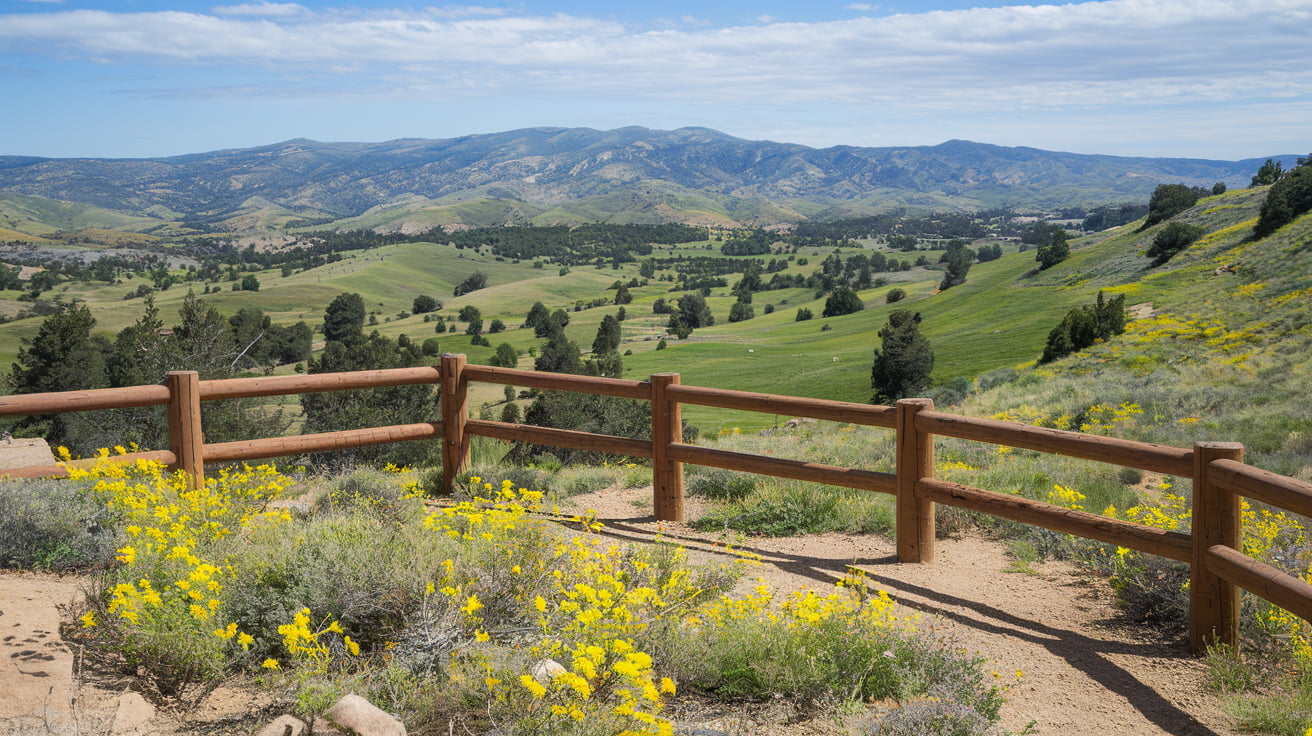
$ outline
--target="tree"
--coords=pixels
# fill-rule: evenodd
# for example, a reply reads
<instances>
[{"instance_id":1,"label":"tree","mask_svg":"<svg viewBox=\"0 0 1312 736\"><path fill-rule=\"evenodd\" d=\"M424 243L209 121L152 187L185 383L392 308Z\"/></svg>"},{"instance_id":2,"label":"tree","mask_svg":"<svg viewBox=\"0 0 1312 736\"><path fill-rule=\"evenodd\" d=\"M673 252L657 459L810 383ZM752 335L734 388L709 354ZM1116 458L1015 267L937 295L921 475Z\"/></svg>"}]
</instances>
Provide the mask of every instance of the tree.
<instances>
[{"instance_id":1,"label":"tree","mask_svg":"<svg viewBox=\"0 0 1312 736\"><path fill-rule=\"evenodd\" d=\"M247 274L242 280L239 288L244 291L249 291L258 292L260 288L260 283L255 275L251 274Z\"/></svg>"},{"instance_id":2,"label":"tree","mask_svg":"<svg viewBox=\"0 0 1312 736\"><path fill-rule=\"evenodd\" d=\"M458 297L487 287L488 275L480 271L475 271L459 283L454 290L454 296Z\"/></svg>"},{"instance_id":3,"label":"tree","mask_svg":"<svg viewBox=\"0 0 1312 736\"><path fill-rule=\"evenodd\" d=\"M693 329L713 326L715 322L714 317L703 295L699 293L691 293L681 296L677 301L677 310L684 318Z\"/></svg>"},{"instance_id":4,"label":"tree","mask_svg":"<svg viewBox=\"0 0 1312 736\"><path fill-rule=\"evenodd\" d=\"M751 319L754 317L754 310L750 303L745 302L740 299L732 305L729 313L728 320L731 324Z\"/></svg>"},{"instance_id":5,"label":"tree","mask_svg":"<svg viewBox=\"0 0 1312 736\"><path fill-rule=\"evenodd\" d=\"M1250 185L1252 187L1273 185L1284 175L1283 167L1281 163L1268 158L1252 178Z\"/></svg>"},{"instance_id":6,"label":"tree","mask_svg":"<svg viewBox=\"0 0 1312 736\"><path fill-rule=\"evenodd\" d=\"M1069 237L1065 230L1057 229L1051 236L1049 242L1038 247L1035 260L1040 264L1040 271L1049 268L1065 260L1071 254L1068 242Z\"/></svg>"},{"instance_id":7,"label":"tree","mask_svg":"<svg viewBox=\"0 0 1312 736\"><path fill-rule=\"evenodd\" d=\"M919 331L921 316L908 310L896 310L889 314L888 321L878 334L881 339L881 349L875 349L871 380L874 402L887 403L923 392L929 385L929 378L934 362L934 356L929 342Z\"/></svg>"},{"instance_id":8,"label":"tree","mask_svg":"<svg viewBox=\"0 0 1312 736\"><path fill-rule=\"evenodd\" d=\"M1154 259L1152 266L1159 266L1169 261L1172 257L1202 236L1205 230L1199 226L1181 222L1171 222L1167 226L1157 233L1145 254Z\"/></svg>"},{"instance_id":9,"label":"tree","mask_svg":"<svg viewBox=\"0 0 1312 736\"><path fill-rule=\"evenodd\" d=\"M514 403L507 403L503 407L500 419L501 422L516 424L520 422L520 410L518 405Z\"/></svg>"},{"instance_id":10,"label":"tree","mask_svg":"<svg viewBox=\"0 0 1312 736\"><path fill-rule=\"evenodd\" d=\"M1212 194L1215 196L1223 194L1227 191L1227 185L1223 182L1219 181L1213 184L1212 190Z\"/></svg>"},{"instance_id":11,"label":"tree","mask_svg":"<svg viewBox=\"0 0 1312 736\"><path fill-rule=\"evenodd\" d=\"M476 306L470 305L466 305L460 309L457 316L460 321L469 322L476 320L481 320L481 312Z\"/></svg>"},{"instance_id":12,"label":"tree","mask_svg":"<svg viewBox=\"0 0 1312 736\"><path fill-rule=\"evenodd\" d=\"M429 295L422 294L415 297L412 307L413 314L424 314L436 311L440 309L443 305L437 299Z\"/></svg>"},{"instance_id":13,"label":"tree","mask_svg":"<svg viewBox=\"0 0 1312 736\"><path fill-rule=\"evenodd\" d=\"M47 317L31 339L24 338L10 375L11 392L18 394L64 391L108 387L109 383L107 374L106 357L112 348L103 337L93 336L91 331L96 322L85 303L61 304L62 310ZM46 437L52 445L74 445L76 414L60 414L23 417L14 427L19 430L32 430ZM82 453L95 448L75 447Z\"/></svg>"},{"instance_id":14,"label":"tree","mask_svg":"<svg viewBox=\"0 0 1312 736\"><path fill-rule=\"evenodd\" d=\"M606 315L599 326L591 351L595 355L600 355L605 353L617 351L621 340L621 333L619 321L612 315Z\"/></svg>"},{"instance_id":15,"label":"tree","mask_svg":"<svg viewBox=\"0 0 1312 736\"><path fill-rule=\"evenodd\" d=\"M496 334L504 331L506 327L504 323L501 319L495 318L489 323L488 334Z\"/></svg>"},{"instance_id":16,"label":"tree","mask_svg":"<svg viewBox=\"0 0 1312 736\"><path fill-rule=\"evenodd\" d=\"M502 342L504 343L499 344L494 355L489 360L489 364L493 366L511 368L515 368L518 363L518 352L511 344Z\"/></svg>"},{"instance_id":17,"label":"tree","mask_svg":"<svg viewBox=\"0 0 1312 736\"><path fill-rule=\"evenodd\" d=\"M306 432L322 432L432 421L436 415L431 385L420 384L338 392L310 393L300 395ZM312 374L405 367L421 362L422 352L374 332L366 337L363 333L364 304L359 294L344 294L334 299L325 312L324 333L327 339L320 357L308 360L308 372ZM349 449L317 456L315 462L331 466L347 466L355 464L381 465L390 462L400 465L413 465L423 462L432 450L426 443L400 443Z\"/></svg>"},{"instance_id":18,"label":"tree","mask_svg":"<svg viewBox=\"0 0 1312 736\"><path fill-rule=\"evenodd\" d=\"M967 275L976 258L976 252L967 247L966 241L959 239L952 239L947 245L947 249L942 258L942 262L946 262L947 268L939 287L941 291L964 283Z\"/></svg>"},{"instance_id":19,"label":"tree","mask_svg":"<svg viewBox=\"0 0 1312 736\"><path fill-rule=\"evenodd\" d=\"M524 424L643 439L649 439L651 428L651 406L649 402L583 393L562 391L544 391L528 408L524 416ZM550 453L565 463L600 463L606 456L593 451L519 444L507 457L513 462L522 462L536 455Z\"/></svg>"},{"instance_id":20,"label":"tree","mask_svg":"<svg viewBox=\"0 0 1312 736\"><path fill-rule=\"evenodd\" d=\"M362 297L357 293L343 293L336 297L326 309L323 325L323 333L326 341L343 341L362 335L365 318L365 307Z\"/></svg>"},{"instance_id":21,"label":"tree","mask_svg":"<svg viewBox=\"0 0 1312 736\"><path fill-rule=\"evenodd\" d=\"M1059 324L1050 331L1039 363L1048 363L1093 345L1098 340L1105 340L1114 335L1123 334L1125 327L1124 293L1108 300L1100 290L1094 304L1074 308L1068 311Z\"/></svg>"},{"instance_id":22,"label":"tree","mask_svg":"<svg viewBox=\"0 0 1312 736\"><path fill-rule=\"evenodd\" d=\"M1183 184L1163 184L1156 187L1150 198L1148 215L1141 229L1145 229L1174 216L1194 205L1201 197L1209 195L1211 190L1199 187L1190 187Z\"/></svg>"},{"instance_id":23,"label":"tree","mask_svg":"<svg viewBox=\"0 0 1312 736\"><path fill-rule=\"evenodd\" d=\"M859 296L852 290L846 287L840 286L827 298L822 317L841 316L858 312L862 310L864 306Z\"/></svg>"},{"instance_id":24,"label":"tree","mask_svg":"<svg viewBox=\"0 0 1312 736\"><path fill-rule=\"evenodd\" d=\"M1254 236L1258 238L1266 237L1303 214L1312 211L1312 154L1307 157L1298 159L1298 164L1272 185L1262 204L1258 221L1254 228Z\"/></svg>"},{"instance_id":25,"label":"tree","mask_svg":"<svg viewBox=\"0 0 1312 736\"><path fill-rule=\"evenodd\" d=\"M808 308L799 308L796 313L795 320L797 322L810 320L814 317L812 311Z\"/></svg>"},{"instance_id":26,"label":"tree","mask_svg":"<svg viewBox=\"0 0 1312 736\"><path fill-rule=\"evenodd\" d=\"M526 317L524 325L535 330L535 337L542 338L547 336L549 329L550 313L542 302L538 301L533 304Z\"/></svg>"},{"instance_id":27,"label":"tree","mask_svg":"<svg viewBox=\"0 0 1312 736\"><path fill-rule=\"evenodd\" d=\"M578 374L582 372L582 360L580 351L576 343L568 338L562 330L558 330L549 336L535 360L534 369L538 371Z\"/></svg>"},{"instance_id":28,"label":"tree","mask_svg":"<svg viewBox=\"0 0 1312 736\"><path fill-rule=\"evenodd\" d=\"M623 305L631 303L633 298L627 286L622 284L621 284L618 289L614 298L614 304L619 305Z\"/></svg>"},{"instance_id":29,"label":"tree","mask_svg":"<svg viewBox=\"0 0 1312 736\"><path fill-rule=\"evenodd\" d=\"M886 303L891 304L900 301L905 298L906 294L905 290L899 287L895 287L887 292L885 297Z\"/></svg>"}]
</instances>

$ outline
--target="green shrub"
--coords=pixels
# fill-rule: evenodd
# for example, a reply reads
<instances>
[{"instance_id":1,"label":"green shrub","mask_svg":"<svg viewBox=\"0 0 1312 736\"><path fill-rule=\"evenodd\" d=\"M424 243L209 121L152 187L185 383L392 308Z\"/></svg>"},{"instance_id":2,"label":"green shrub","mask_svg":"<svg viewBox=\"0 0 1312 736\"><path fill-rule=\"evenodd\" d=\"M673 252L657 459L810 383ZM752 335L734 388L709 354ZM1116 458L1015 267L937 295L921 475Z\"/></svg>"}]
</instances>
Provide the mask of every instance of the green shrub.
<instances>
[{"instance_id":1,"label":"green shrub","mask_svg":"<svg viewBox=\"0 0 1312 736\"><path fill-rule=\"evenodd\" d=\"M757 484L756 477L750 474L716 468L697 466L694 471L689 473L685 483L685 490L688 495L702 496L716 500L735 501L748 497L755 491Z\"/></svg>"},{"instance_id":2,"label":"green shrub","mask_svg":"<svg viewBox=\"0 0 1312 736\"><path fill-rule=\"evenodd\" d=\"M608 488L615 484L621 476L619 469L611 468L584 466L577 466L561 470L556 476L553 488L563 497L567 497L600 491Z\"/></svg>"},{"instance_id":3,"label":"green shrub","mask_svg":"<svg viewBox=\"0 0 1312 736\"><path fill-rule=\"evenodd\" d=\"M781 481L760 488L752 495L709 511L692 524L699 529L729 528L752 534L771 536L786 536L841 531L854 533L887 532L893 528L892 510L887 501L874 494L792 481Z\"/></svg>"},{"instance_id":4,"label":"green shrub","mask_svg":"<svg viewBox=\"0 0 1312 736\"><path fill-rule=\"evenodd\" d=\"M31 569L61 571L90 567L112 558L114 549L113 520L101 502L95 499L77 484L55 480L0 480L0 568Z\"/></svg>"}]
</instances>

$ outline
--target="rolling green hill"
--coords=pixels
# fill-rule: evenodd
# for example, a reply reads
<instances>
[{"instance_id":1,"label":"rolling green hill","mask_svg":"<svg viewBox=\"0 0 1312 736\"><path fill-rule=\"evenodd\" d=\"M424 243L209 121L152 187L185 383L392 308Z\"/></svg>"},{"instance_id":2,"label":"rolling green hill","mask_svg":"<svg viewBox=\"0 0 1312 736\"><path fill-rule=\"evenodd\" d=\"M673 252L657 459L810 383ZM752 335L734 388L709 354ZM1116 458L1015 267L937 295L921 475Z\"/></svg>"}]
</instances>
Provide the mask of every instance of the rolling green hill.
<instances>
[{"instance_id":1,"label":"rolling green hill","mask_svg":"<svg viewBox=\"0 0 1312 736\"><path fill-rule=\"evenodd\" d=\"M696 330L688 340L667 339L667 350L656 351L666 317L651 312L655 299L676 297L661 280L634 289L623 327L626 375L640 379L654 372L679 371L685 383L857 401L870 399L869 372L878 332L894 307L919 311L936 356L933 378L940 386L1033 364L1042 351L1046 335L1069 308L1091 302L1099 290L1125 294L1135 314L1154 317L1132 321L1129 335L1140 335L1158 320L1179 320L1185 327L1165 333L1165 343L1182 345L1178 360L1199 362L1197 351L1210 349L1215 339L1253 348L1221 361L1226 371L1253 370L1287 351L1286 341L1307 338L1303 325L1312 277L1306 216L1265 241L1247 241L1264 190L1239 190L1202 200L1175 219L1200 225L1209 233L1165 265L1154 269L1141 253L1162 225L1140 232L1136 223L1077 240L1071 258L1047 271L1037 272L1032 251L1020 252L1010 243L999 260L974 265L965 284L937 293L941 271L923 268L887 275L891 283L860 293L867 309L855 314L823 319L824 297L804 288L756 293L754 320L728 324L727 315L733 300L728 287L714 289L708 299L718 324ZM317 326L324 306L340 292L360 292L382 333L422 340L435 335L431 324L408 312L416 294L431 294L442 300L447 321L466 303L479 307L486 323L500 318L510 329L489 338L493 346L505 341L523 352L541 342L519 326L534 301L569 310L605 294L613 281L634 279L638 267L577 267L566 273L493 257L489 251L412 242L352 253L340 262L283 277L276 271L259 272L260 292L222 290L205 297L225 313L256 305L282 324L303 320ZM64 284L58 295L91 303L100 329L115 333L139 317L142 302L123 298L141 279L111 285ZM602 318L617 308L608 306L572 311L567 333L586 351ZM689 408L690 420L711 426L767 427L773 418ZM0 361L7 365L16 356L20 340L35 333L38 317L0 324ZM1076 358L1024 374L1044 376L1065 366L1111 363L1108 351L1125 350L1128 338L1116 338ZM443 351L468 353L473 362L486 361L493 349L470 345L468 336L460 332L439 335ZM452 287L477 269L489 275L489 287L455 299ZM186 289L178 285L156 296L166 322L174 317ZM657 246L655 257L675 253L713 255L697 246ZM792 272L813 269L829 251L803 249L796 255L809 257L809 266L791 265ZM884 297L894 285L907 291L907 299L889 306ZM797 323L795 314L804 306L816 319ZM1137 355L1120 361L1148 365L1150 358Z\"/></svg>"}]
</instances>

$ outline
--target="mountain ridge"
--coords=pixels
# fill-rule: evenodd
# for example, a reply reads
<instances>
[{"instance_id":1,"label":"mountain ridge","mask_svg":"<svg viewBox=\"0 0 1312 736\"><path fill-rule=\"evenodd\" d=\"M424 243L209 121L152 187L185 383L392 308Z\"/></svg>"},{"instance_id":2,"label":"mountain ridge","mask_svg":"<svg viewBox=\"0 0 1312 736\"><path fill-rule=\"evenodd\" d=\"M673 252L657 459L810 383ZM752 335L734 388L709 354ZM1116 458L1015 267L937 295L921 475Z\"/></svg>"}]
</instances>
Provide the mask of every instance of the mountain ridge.
<instances>
[{"instance_id":1,"label":"mountain ridge","mask_svg":"<svg viewBox=\"0 0 1312 736\"><path fill-rule=\"evenodd\" d=\"M704 209L733 223L770 224L831 213L872 213L894 209L978 209L999 206L1048 208L1144 199L1158 183L1242 185L1263 160L1143 158L1057 152L952 139L933 146L811 148L800 144L745 140L702 126L665 131L629 126L613 129L538 127L444 139L402 138L379 142L322 142L299 138L266 145L163 157L121 159L0 156L0 192L89 204L112 210L139 213L159 207L211 222L221 222L254 196L310 218L359 218L381 206L415 214L381 226L398 226L425 219L461 221L451 201L509 201L520 218L568 221L597 216L678 220ZM750 216L734 216L734 200L756 201Z\"/></svg>"}]
</instances>

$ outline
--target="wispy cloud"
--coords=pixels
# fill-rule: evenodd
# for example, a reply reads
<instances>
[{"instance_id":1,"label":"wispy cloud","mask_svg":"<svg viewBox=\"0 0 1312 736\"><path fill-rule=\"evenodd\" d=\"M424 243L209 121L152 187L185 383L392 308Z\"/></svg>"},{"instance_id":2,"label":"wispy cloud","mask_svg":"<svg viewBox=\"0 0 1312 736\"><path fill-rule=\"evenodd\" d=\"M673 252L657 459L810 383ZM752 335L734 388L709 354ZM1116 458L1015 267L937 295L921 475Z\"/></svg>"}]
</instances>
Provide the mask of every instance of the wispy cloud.
<instances>
[{"instance_id":1,"label":"wispy cloud","mask_svg":"<svg viewBox=\"0 0 1312 736\"><path fill-rule=\"evenodd\" d=\"M276 75L340 75L344 86L370 85L393 94L435 95L516 88L685 101L693 103L825 102L874 107L896 105L924 110L974 108L1046 109L1059 106L1136 105L1306 96L1312 82L1306 43L1312 32L1312 0L1111 0L1104 2L941 11L807 23L762 22L744 26L638 28L603 19L559 14L541 16L474 5L422 10L309 9L294 3L255 3L218 7L211 13L164 12L128 13L82 10L0 15L0 48L35 55L79 56L107 63L185 64L200 67L234 65ZM865 12L876 6L857 2L847 8Z\"/></svg>"},{"instance_id":2,"label":"wispy cloud","mask_svg":"<svg viewBox=\"0 0 1312 736\"><path fill-rule=\"evenodd\" d=\"M263 2L252 4L251 3L231 6L222 6L214 8L213 12L219 15L238 16L283 17L299 15L306 13L308 9L298 4L292 3L275 3Z\"/></svg>"}]
</instances>

